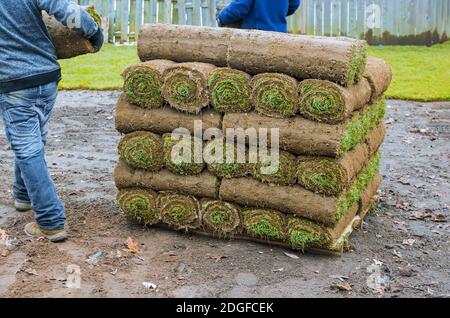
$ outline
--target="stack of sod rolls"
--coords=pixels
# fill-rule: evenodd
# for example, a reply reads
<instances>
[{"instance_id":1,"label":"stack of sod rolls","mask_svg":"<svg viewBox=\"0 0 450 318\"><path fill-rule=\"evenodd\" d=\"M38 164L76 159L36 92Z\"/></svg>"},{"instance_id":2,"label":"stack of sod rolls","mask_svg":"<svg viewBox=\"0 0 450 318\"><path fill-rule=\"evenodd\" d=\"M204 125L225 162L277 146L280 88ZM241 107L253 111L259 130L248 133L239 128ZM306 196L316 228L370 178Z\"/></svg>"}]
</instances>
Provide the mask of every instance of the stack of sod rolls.
<instances>
[{"instance_id":1,"label":"stack of sod rolls","mask_svg":"<svg viewBox=\"0 0 450 318\"><path fill-rule=\"evenodd\" d=\"M367 57L365 42L344 38L309 37L268 32L166 25L144 25L140 33L138 49L142 62L123 71L124 91L117 104L115 114L116 130L125 134L118 147L120 158L115 170L115 182L119 191L117 200L125 215L147 226L158 226L227 239L234 238L251 240L289 247L298 250L325 251L340 254L348 247L349 235L362 221L374 203L381 182L379 149L383 142L386 132L383 122L386 106L383 96L391 81L392 73L388 64L381 60ZM242 138L234 144L221 143L230 129L245 130L252 129L278 129L280 151L273 169L267 172L268 161L263 160L261 143L251 138ZM222 137L211 140L208 135L211 131L222 132ZM212 161L206 157L206 153L223 160ZM242 161L228 161L242 155ZM265 137L271 142L277 141L269 135Z\"/></svg>"}]
</instances>

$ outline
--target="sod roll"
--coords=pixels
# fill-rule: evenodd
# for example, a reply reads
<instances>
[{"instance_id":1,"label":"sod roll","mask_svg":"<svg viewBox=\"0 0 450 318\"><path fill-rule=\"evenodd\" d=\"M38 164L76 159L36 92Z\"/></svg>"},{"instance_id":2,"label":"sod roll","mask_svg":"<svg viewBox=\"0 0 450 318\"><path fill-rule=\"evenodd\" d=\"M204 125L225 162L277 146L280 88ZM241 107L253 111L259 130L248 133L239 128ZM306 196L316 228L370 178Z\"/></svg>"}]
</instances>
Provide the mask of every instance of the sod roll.
<instances>
[{"instance_id":1,"label":"sod roll","mask_svg":"<svg viewBox=\"0 0 450 318\"><path fill-rule=\"evenodd\" d=\"M217 28L193 26L188 26L164 24L146 24L141 27L138 39L138 54L142 62L155 59L167 59L179 62L187 62L194 61L213 64L219 66L227 66L227 52L229 39L234 30L223 28Z\"/></svg>"},{"instance_id":2,"label":"sod roll","mask_svg":"<svg viewBox=\"0 0 450 318\"><path fill-rule=\"evenodd\" d=\"M163 222L177 230L185 230L200 228L200 205L197 199L192 196L173 193L160 193L157 204L160 211Z\"/></svg>"},{"instance_id":3,"label":"sod roll","mask_svg":"<svg viewBox=\"0 0 450 318\"><path fill-rule=\"evenodd\" d=\"M133 168L154 171L160 170L163 166L163 144L160 137L150 132L137 131L129 134L122 138L118 147L120 158L126 162Z\"/></svg>"},{"instance_id":4,"label":"sod roll","mask_svg":"<svg viewBox=\"0 0 450 318\"><path fill-rule=\"evenodd\" d=\"M229 237L235 234L239 234L241 232L242 222L241 212L239 207L233 204L216 200L204 200L201 203L201 217L203 226L205 231L211 232L220 236Z\"/></svg>"},{"instance_id":5,"label":"sod roll","mask_svg":"<svg viewBox=\"0 0 450 318\"><path fill-rule=\"evenodd\" d=\"M44 10L42 13L43 20L51 37L53 43L56 49L58 59L67 59L82 55L96 52L89 40L84 37L75 29L71 29L58 21L54 16L49 16ZM101 18L99 14L93 6L81 7L92 17L99 27L102 25Z\"/></svg>"},{"instance_id":6,"label":"sod roll","mask_svg":"<svg viewBox=\"0 0 450 318\"><path fill-rule=\"evenodd\" d=\"M245 233L251 237L264 240L273 241L284 241L286 237L287 232L286 221L286 216L279 212L270 210L258 209L247 209L243 211L243 225Z\"/></svg>"},{"instance_id":7,"label":"sod roll","mask_svg":"<svg viewBox=\"0 0 450 318\"><path fill-rule=\"evenodd\" d=\"M159 223L161 220L161 215L160 211L157 207L157 194L153 191L149 189L133 188L120 189L117 197L117 201L121 209L128 218L140 222L147 226L150 226Z\"/></svg>"},{"instance_id":8,"label":"sod roll","mask_svg":"<svg viewBox=\"0 0 450 318\"><path fill-rule=\"evenodd\" d=\"M298 97L297 88L298 84L295 79L285 74L269 73L263 73L255 76L251 81L252 91L251 98L257 112L271 117L280 118L286 118L294 116L298 110Z\"/></svg>"},{"instance_id":9,"label":"sod roll","mask_svg":"<svg viewBox=\"0 0 450 318\"><path fill-rule=\"evenodd\" d=\"M220 199L226 201L247 206L253 206L263 208L268 208L291 214L293 214L329 225L335 225L342 219L352 206L359 201L361 193L377 173L380 165L380 158L377 154L366 166L355 179L352 185L348 190L336 197L324 197L321 195L305 189L299 186L272 186L261 183L256 180L249 178L227 179L222 180L220 188Z\"/></svg>"},{"instance_id":10,"label":"sod roll","mask_svg":"<svg viewBox=\"0 0 450 318\"><path fill-rule=\"evenodd\" d=\"M127 96L128 101L133 104L146 108L155 108L163 106L164 101L161 90L163 80L162 75L165 70L175 64L174 62L167 60L153 60L148 62L140 63L129 67L121 74L124 80L124 84L123 88Z\"/></svg>"},{"instance_id":11,"label":"sod roll","mask_svg":"<svg viewBox=\"0 0 450 318\"><path fill-rule=\"evenodd\" d=\"M252 109L252 105L250 97L251 91L250 84L251 76L244 72L229 68L218 68L213 70L210 76L208 85L211 96L211 103L216 110L216 111L224 113L247 112Z\"/></svg>"},{"instance_id":12,"label":"sod roll","mask_svg":"<svg viewBox=\"0 0 450 318\"><path fill-rule=\"evenodd\" d=\"M372 57L369 57L367 63L366 69L364 75L364 76L369 82L372 89L372 102L374 102L387 91L392 80L393 75L391 66L388 63L381 59Z\"/></svg>"},{"instance_id":13,"label":"sod roll","mask_svg":"<svg viewBox=\"0 0 450 318\"><path fill-rule=\"evenodd\" d=\"M252 128L258 129L263 128L279 128L279 139L280 148L297 155L314 155L330 157L339 157L355 148L364 141L369 132L379 124L384 117L386 110L386 105L384 99L375 104L367 107L355 113L350 119L343 123L338 125L332 125L314 122L300 117L296 117L288 120L282 119L271 118L254 113L242 114L225 114L222 124L223 131L229 128L241 128L245 129Z\"/></svg>"},{"instance_id":14,"label":"sod roll","mask_svg":"<svg viewBox=\"0 0 450 318\"><path fill-rule=\"evenodd\" d=\"M364 49L360 47L360 41L350 39L342 40L334 38L297 35L251 30L234 30L228 50L228 65L233 68L242 70L252 74L258 74L266 72L283 73L299 79L317 78L338 83L345 86L353 84L360 76L357 72L361 72L361 54Z\"/></svg>"},{"instance_id":15,"label":"sod roll","mask_svg":"<svg viewBox=\"0 0 450 318\"><path fill-rule=\"evenodd\" d=\"M197 115L185 114L169 108L147 109L135 106L130 103L126 100L125 94L120 96L115 111L115 126L118 131L122 133L129 133L135 131L148 131L159 134L170 133L176 129L182 127L187 129L193 134L195 121L202 122L202 131L211 128L220 128L220 114L209 111L204 111Z\"/></svg>"},{"instance_id":16,"label":"sod roll","mask_svg":"<svg viewBox=\"0 0 450 318\"><path fill-rule=\"evenodd\" d=\"M363 221L365 217L377 199L377 193L380 187L382 182L382 178L380 173L377 173L366 189L362 192L361 197L359 203L359 210L358 212L361 218Z\"/></svg>"},{"instance_id":17,"label":"sod roll","mask_svg":"<svg viewBox=\"0 0 450 318\"><path fill-rule=\"evenodd\" d=\"M194 138L177 138L170 134L165 134L163 137L163 142L164 166L170 171L176 174L185 175L193 175L200 174L206 166L202 159L202 153L199 154L199 158L202 162L195 162L195 144L198 143L202 146L202 141Z\"/></svg>"},{"instance_id":18,"label":"sod roll","mask_svg":"<svg viewBox=\"0 0 450 318\"><path fill-rule=\"evenodd\" d=\"M258 180L262 182L271 184L280 185L291 185L296 183L296 162L297 160L295 156L285 151L281 151L279 155L279 159L274 165L278 167L272 171L265 171L272 165L269 161L265 162L260 160L253 168L253 176Z\"/></svg>"},{"instance_id":19,"label":"sod roll","mask_svg":"<svg viewBox=\"0 0 450 318\"><path fill-rule=\"evenodd\" d=\"M300 83L299 88L299 93L300 97L299 101L300 113L305 117L314 121L332 124L340 123L352 115L354 111L360 109L370 102L372 94L371 87L367 79L363 79L357 84L344 87L329 81L309 79Z\"/></svg>"},{"instance_id":20,"label":"sod roll","mask_svg":"<svg viewBox=\"0 0 450 318\"><path fill-rule=\"evenodd\" d=\"M139 35L138 46L138 54L142 61L165 58L178 62L184 62L195 61L213 64L219 66L226 66L253 74L269 72L287 74L298 79L317 78L339 83L346 86L355 83L364 70L364 59L366 47L361 41L350 39L341 39L287 34L272 32L252 30L242 30L226 28L216 28L155 24L143 25Z\"/></svg>"},{"instance_id":21,"label":"sod roll","mask_svg":"<svg viewBox=\"0 0 450 318\"><path fill-rule=\"evenodd\" d=\"M200 197L213 198L217 198L216 191L217 178L206 172L199 175L191 176L181 176L164 169L157 172L151 172L143 170L137 170L132 168L123 161L122 160L117 163L114 173L114 180L117 188L123 188L138 187L149 188L155 191L172 191Z\"/></svg>"},{"instance_id":22,"label":"sod roll","mask_svg":"<svg viewBox=\"0 0 450 318\"><path fill-rule=\"evenodd\" d=\"M329 195L336 195L342 192L349 187L354 179L373 156L382 144L384 137L382 134L385 130L382 124L378 127L371 130L367 137L368 142L361 144L351 151L347 153L342 157L338 159L324 157L304 156L300 156L298 160L297 171L296 171L299 184L306 189L318 193Z\"/></svg>"},{"instance_id":23,"label":"sod roll","mask_svg":"<svg viewBox=\"0 0 450 318\"><path fill-rule=\"evenodd\" d=\"M163 74L164 82L162 87L162 91L164 98L173 108L190 113L199 113L201 109L209 105L210 99L208 87L208 82L211 72L216 68L213 64L197 63L181 63L168 68Z\"/></svg>"},{"instance_id":24,"label":"sod roll","mask_svg":"<svg viewBox=\"0 0 450 318\"><path fill-rule=\"evenodd\" d=\"M207 143L205 149L204 153L212 158L214 162L207 165L208 170L213 174L221 178L237 178L251 175L253 170L253 165L249 161L249 154L244 147L239 147L235 144L229 144L224 141L223 143L218 140L214 140ZM215 153L218 148L222 145L223 147L222 153Z\"/></svg>"}]
</instances>

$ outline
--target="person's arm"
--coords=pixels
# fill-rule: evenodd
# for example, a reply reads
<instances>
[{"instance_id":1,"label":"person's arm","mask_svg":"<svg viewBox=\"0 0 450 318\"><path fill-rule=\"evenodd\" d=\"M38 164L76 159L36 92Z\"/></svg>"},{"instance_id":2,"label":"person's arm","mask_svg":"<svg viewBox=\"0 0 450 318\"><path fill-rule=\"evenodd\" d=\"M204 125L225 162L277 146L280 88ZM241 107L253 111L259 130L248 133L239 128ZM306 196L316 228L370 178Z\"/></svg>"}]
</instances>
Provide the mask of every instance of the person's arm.
<instances>
[{"instance_id":1,"label":"person's arm","mask_svg":"<svg viewBox=\"0 0 450 318\"><path fill-rule=\"evenodd\" d=\"M254 0L235 0L232 2L219 13L218 20L220 25L229 25L237 23L242 21L251 11L254 5Z\"/></svg>"},{"instance_id":2,"label":"person's arm","mask_svg":"<svg viewBox=\"0 0 450 318\"><path fill-rule=\"evenodd\" d=\"M90 15L77 4L69 0L35 0L39 9L47 12L50 16L54 16L62 24L71 28L79 30L84 37L90 40L95 49L98 51L103 44L103 34L101 29Z\"/></svg>"},{"instance_id":3,"label":"person's arm","mask_svg":"<svg viewBox=\"0 0 450 318\"><path fill-rule=\"evenodd\" d=\"M301 1L302 0L289 0L289 4L288 15L289 16L295 13L298 8L299 8Z\"/></svg>"}]
</instances>

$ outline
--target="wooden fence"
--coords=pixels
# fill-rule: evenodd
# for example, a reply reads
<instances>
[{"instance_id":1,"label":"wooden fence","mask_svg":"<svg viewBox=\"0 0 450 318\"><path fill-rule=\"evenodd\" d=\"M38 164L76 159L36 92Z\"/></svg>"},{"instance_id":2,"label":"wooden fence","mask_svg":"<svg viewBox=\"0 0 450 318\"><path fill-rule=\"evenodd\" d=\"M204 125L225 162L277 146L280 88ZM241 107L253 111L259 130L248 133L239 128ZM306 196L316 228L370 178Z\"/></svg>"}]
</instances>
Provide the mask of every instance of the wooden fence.
<instances>
[{"instance_id":1,"label":"wooden fence","mask_svg":"<svg viewBox=\"0 0 450 318\"><path fill-rule=\"evenodd\" d=\"M428 45L447 40L450 30L450 0L302 0L302 4L297 13L288 19L290 32L306 34L332 36L346 36L365 39L372 44L424 44ZM93 4L102 14L108 41L112 43L121 43L135 41L137 32L143 23L166 23L211 26L217 26L216 20L217 8L223 7L229 0L76 0L81 5Z\"/></svg>"}]
</instances>

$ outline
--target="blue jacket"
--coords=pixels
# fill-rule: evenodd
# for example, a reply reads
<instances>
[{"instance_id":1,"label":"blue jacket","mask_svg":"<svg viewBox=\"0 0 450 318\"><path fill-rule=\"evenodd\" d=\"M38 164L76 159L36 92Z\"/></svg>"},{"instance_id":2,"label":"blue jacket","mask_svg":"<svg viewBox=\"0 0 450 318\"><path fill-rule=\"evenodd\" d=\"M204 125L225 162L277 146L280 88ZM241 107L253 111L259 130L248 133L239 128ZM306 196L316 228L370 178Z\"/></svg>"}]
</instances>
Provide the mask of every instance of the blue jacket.
<instances>
[{"instance_id":1,"label":"blue jacket","mask_svg":"<svg viewBox=\"0 0 450 318\"><path fill-rule=\"evenodd\" d=\"M242 29L255 29L268 31L287 32L287 23L286 18L291 15L294 14L300 5L300 0L234 0L220 12L218 19L220 25L228 25L243 22L241 26Z\"/></svg>"},{"instance_id":2,"label":"blue jacket","mask_svg":"<svg viewBox=\"0 0 450 318\"><path fill-rule=\"evenodd\" d=\"M47 84L55 81L59 81L61 77L60 65L57 60L56 50L42 18L41 12L46 11L49 15L53 15L59 21L65 25L69 25L78 30L87 38L92 37L98 31L98 26L90 16L76 4L68 0L0 0L0 93L5 93Z\"/></svg>"}]
</instances>

